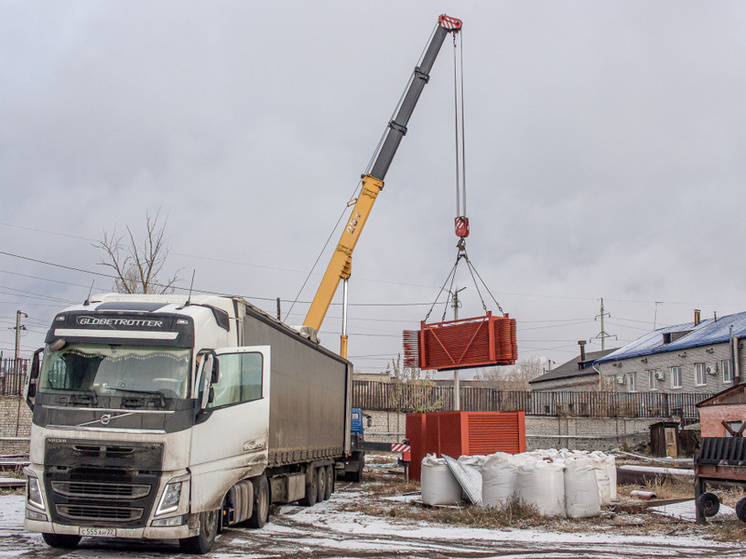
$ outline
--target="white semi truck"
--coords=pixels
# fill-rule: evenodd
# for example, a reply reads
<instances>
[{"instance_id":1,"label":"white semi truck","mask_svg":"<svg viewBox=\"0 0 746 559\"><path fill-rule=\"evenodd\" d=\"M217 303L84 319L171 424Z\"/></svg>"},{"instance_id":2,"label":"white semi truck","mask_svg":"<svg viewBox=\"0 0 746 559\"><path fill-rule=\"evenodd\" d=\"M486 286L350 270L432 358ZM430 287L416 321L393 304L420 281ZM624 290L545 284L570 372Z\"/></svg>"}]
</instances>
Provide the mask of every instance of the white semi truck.
<instances>
[{"instance_id":1,"label":"white semi truck","mask_svg":"<svg viewBox=\"0 0 746 559\"><path fill-rule=\"evenodd\" d=\"M24 528L42 533L45 541L53 547L74 547L83 536L126 538L178 539L185 552L202 553L209 551L221 526L240 524L261 527L267 520L270 504L298 501L309 506L330 496L334 486L335 466L342 468L350 450L351 364L241 299L215 296L192 297L108 294L58 313L46 337L42 361L35 353L27 396L33 415Z\"/></svg>"}]
</instances>

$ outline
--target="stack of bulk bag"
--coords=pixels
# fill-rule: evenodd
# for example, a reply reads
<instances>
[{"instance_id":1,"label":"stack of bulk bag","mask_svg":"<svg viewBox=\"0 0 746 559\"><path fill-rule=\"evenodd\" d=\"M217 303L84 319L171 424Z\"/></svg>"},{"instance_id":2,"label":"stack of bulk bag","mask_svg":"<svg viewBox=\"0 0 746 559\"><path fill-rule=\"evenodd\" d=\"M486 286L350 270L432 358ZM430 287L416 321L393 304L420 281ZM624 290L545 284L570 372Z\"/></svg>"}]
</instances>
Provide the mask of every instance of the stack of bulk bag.
<instances>
[{"instance_id":1,"label":"stack of bulk bag","mask_svg":"<svg viewBox=\"0 0 746 559\"><path fill-rule=\"evenodd\" d=\"M459 484L451 472L443 458L436 458L435 455L427 455L422 461L421 477L420 481L422 498L423 503L427 505L445 505L460 504L462 500L462 491Z\"/></svg>"},{"instance_id":2,"label":"stack of bulk bag","mask_svg":"<svg viewBox=\"0 0 746 559\"><path fill-rule=\"evenodd\" d=\"M597 474L601 468L597 461L587 456L568 457L565 461L564 483L565 487L566 513L568 518L582 518L599 516L601 512L600 496Z\"/></svg>"},{"instance_id":3,"label":"stack of bulk bag","mask_svg":"<svg viewBox=\"0 0 746 559\"><path fill-rule=\"evenodd\" d=\"M527 505L535 507L542 516L565 516L565 494L564 475L565 465L551 462L531 460L519 465L516 480L516 495L521 502Z\"/></svg>"},{"instance_id":4,"label":"stack of bulk bag","mask_svg":"<svg viewBox=\"0 0 746 559\"><path fill-rule=\"evenodd\" d=\"M525 460L519 456L498 452L486 458L481 468L482 476L482 505L489 508L505 508L515 493L518 466Z\"/></svg>"}]
</instances>

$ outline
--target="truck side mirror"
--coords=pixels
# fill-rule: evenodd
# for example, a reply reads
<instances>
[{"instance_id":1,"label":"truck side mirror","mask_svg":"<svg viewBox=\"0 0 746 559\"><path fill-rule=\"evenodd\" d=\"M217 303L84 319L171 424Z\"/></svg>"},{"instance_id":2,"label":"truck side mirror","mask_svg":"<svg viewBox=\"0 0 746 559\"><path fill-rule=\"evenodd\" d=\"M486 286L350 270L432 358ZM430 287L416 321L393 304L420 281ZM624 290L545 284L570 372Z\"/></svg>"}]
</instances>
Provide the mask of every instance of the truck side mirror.
<instances>
[{"instance_id":1,"label":"truck side mirror","mask_svg":"<svg viewBox=\"0 0 746 559\"><path fill-rule=\"evenodd\" d=\"M214 358L213 361L210 382L211 384L215 384L218 383L220 377L219 370L219 360L216 358Z\"/></svg>"},{"instance_id":2,"label":"truck side mirror","mask_svg":"<svg viewBox=\"0 0 746 559\"><path fill-rule=\"evenodd\" d=\"M44 350L44 348L40 348L33 353L31 367L27 380L25 392L26 392L25 397L26 402L30 409L33 410L35 398L37 391L38 379L40 372L40 355Z\"/></svg>"},{"instance_id":3,"label":"truck side mirror","mask_svg":"<svg viewBox=\"0 0 746 559\"><path fill-rule=\"evenodd\" d=\"M208 404L212 401L214 392L211 390L212 386L219 378L219 368L217 356L212 350L201 352L201 361L197 376L199 389L197 396L199 398L200 409L205 410Z\"/></svg>"}]
</instances>

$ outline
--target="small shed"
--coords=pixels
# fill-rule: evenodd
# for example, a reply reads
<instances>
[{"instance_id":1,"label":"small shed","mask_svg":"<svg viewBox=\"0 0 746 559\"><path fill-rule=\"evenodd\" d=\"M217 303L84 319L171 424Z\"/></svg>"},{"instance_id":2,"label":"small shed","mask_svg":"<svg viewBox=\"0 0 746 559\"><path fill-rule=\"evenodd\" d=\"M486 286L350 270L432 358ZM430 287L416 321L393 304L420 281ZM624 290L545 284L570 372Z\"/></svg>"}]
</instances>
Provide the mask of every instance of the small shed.
<instances>
[{"instance_id":1,"label":"small shed","mask_svg":"<svg viewBox=\"0 0 746 559\"><path fill-rule=\"evenodd\" d=\"M701 432L702 437L742 437L746 428L746 384L740 384L729 388L701 402L696 405L700 416Z\"/></svg>"},{"instance_id":2,"label":"small shed","mask_svg":"<svg viewBox=\"0 0 746 559\"><path fill-rule=\"evenodd\" d=\"M678 458L679 454L679 423L667 421L654 424L650 426L650 442L651 452L654 456Z\"/></svg>"}]
</instances>

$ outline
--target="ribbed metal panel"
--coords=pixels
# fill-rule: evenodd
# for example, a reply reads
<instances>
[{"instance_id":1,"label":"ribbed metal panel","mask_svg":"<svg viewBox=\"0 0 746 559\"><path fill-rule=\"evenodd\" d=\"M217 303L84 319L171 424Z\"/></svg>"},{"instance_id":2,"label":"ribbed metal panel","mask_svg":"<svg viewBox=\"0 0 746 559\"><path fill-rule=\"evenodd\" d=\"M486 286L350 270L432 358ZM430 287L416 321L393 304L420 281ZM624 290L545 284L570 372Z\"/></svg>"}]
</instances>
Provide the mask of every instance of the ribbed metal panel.
<instances>
[{"instance_id":1,"label":"ribbed metal panel","mask_svg":"<svg viewBox=\"0 0 746 559\"><path fill-rule=\"evenodd\" d=\"M456 369L483 366L514 364L517 358L516 321L507 317L495 317L490 312L486 316L431 324L421 323L421 330L416 337L414 331L405 331L404 336L404 345L405 365L412 366L417 362L422 369Z\"/></svg>"},{"instance_id":2,"label":"ribbed metal panel","mask_svg":"<svg viewBox=\"0 0 746 559\"><path fill-rule=\"evenodd\" d=\"M407 414L406 433L411 445L411 455L410 478L419 479L422 458L428 454L445 455L456 457L464 455L485 455L500 451L515 454L526 451L525 434L525 416L522 411L510 412L470 412L455 411L418 414Z\"/></svg>"}]
</instances>

